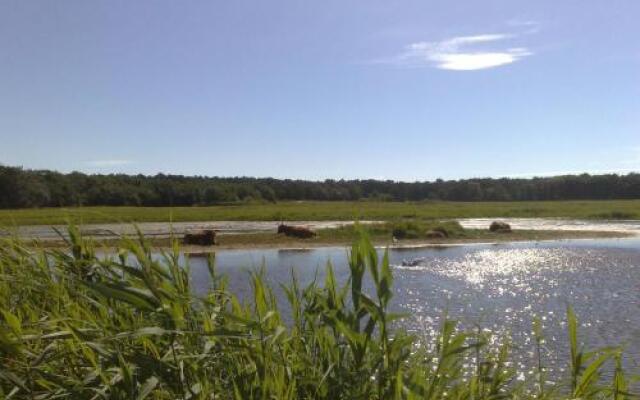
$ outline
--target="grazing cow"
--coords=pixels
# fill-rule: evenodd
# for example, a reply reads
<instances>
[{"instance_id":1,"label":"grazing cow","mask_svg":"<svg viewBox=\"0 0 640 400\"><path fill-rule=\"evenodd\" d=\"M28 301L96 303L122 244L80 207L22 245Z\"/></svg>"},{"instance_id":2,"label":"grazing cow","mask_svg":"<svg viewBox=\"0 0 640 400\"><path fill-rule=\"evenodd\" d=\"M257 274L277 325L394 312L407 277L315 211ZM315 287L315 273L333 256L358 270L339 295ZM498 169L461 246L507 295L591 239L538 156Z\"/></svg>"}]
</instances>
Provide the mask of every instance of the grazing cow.
<instances>
[{"instance_id":1,"label":"grazing cow","mask_svg":"<svg viewBox=\"0 0 640 400\"><path fill-rule=\"evenodd\" d=\"M185 233L183 240L183 243L189 245L193 245L208 246L216 244L216 234L214 230L203 230L199 231Z\"/></svg>"},{"instance_id":2,"label":"grazing cow","mask_svg":"<svg viewBox=\"0 0 640 400\"><path fill-rule=\"evenodd\" d=\"M491 223L489 230L492 232L505 233L507 233L511 232L511 226L507 223L500 221L495 221Z\"/></svg>"},{"instance_id":3,"label":"grazing cow","mask_svg":"<svg viewBox=\"0 0 640 400\"><path fill-rule=\"evenodd\" d=\"M283 224L278 225L278 234L284 233L287 236L301 238L305 239L315 237L316 233L309 229L304 227L295 226L291 226Z\"/></svg>"}]
</instances>

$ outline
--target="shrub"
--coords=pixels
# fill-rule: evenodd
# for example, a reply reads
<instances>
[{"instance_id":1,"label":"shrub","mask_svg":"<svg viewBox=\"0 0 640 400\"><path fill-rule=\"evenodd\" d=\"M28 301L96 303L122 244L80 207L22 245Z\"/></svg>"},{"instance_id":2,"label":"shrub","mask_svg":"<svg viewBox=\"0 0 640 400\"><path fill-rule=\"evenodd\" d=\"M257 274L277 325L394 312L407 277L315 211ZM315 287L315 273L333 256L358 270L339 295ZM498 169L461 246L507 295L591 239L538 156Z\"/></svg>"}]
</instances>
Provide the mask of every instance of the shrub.
<instances>
[{"instance_id":1,"label":"shrub","mask_svg":"<svg viewBox=\"0 0 640 400\"><path fill-rule=\"evenodd\" d=\"M425 231L424 227L413 221L405 221L403 222L395 223L392 227L392 233L393 237L400 239L413 239L422 237Z\"/></svg>"},{"instance_id":2,"label":"shrub","mask_svg":"<svg viewBox=\"0 0 640 400\"><path fill-rule=\"evenodd\" d=\"M427 238L429 232L440 232L446 237L463 236L464 230L460 224L456 221L414 221L404 221L393 223L391 225L393 238L402 239L412 239Z\"/></svg>"},{"instance_id":3,"label":"shrub","mask_svg":"<svg viewBox=\"0 0 640 400\"><path fill-rule=\"evenodd\" d=\"M637 214L631 212L617 211L613 211L609 212L606 212L594 214L591 215L591 218L599 219L620 220L629 220L637 218Z\"/></svg>"}]
</instances>

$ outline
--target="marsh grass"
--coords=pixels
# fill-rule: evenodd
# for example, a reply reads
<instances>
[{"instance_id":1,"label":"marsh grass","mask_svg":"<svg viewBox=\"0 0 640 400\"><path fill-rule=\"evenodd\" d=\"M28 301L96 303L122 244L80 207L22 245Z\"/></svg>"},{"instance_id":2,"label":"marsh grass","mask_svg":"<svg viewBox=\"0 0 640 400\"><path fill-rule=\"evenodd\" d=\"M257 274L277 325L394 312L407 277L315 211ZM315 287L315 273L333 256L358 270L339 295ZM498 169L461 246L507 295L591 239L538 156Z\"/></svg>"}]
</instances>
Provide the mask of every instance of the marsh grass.
<instances>
[{"instance_id":1,"label":"marsh grass","mask_svg":"<svg viewBox=\"0 0 640 400\"><path fill-rule=\"evenodd\" d=\"M530 381L518 382L511 358L512 345L506 339L500 347L491 347L486 330L462 331L455 321L445 318L433 346L427 346L398 327L403 316L387 311L393 294L393 275L386 252L381 258L362 232L351 248L349 259L350 279L340 284L328 264L324 280L301 287L294 277L281 288L291 308L287 316L278 310L275 291L266 285L259 271L248 276L253 296L243 303L226 287L225 278L216 273L214 254L209 259L210 288L206 295L196 296L191 289L189 263L183 261L178 243L155 258L144 236L135 240L124 238L118 252L111 256L97 256L94 245L71 226L67 249L51 250L26 248L17 240L7 240L0 248L0 399L444 399L629 399L627 379L621 366L619 349L609 348L586 352L578 342L577 320L572 310L568 308L569 373L565 376L546 376L544 362L538 350L537 368ZM544 341L541 325L535 324L538 347ZM604 367L615 371L612 379L601 379Z\"/></svg>"},{"instance_id":2,"label":"marsh grass","mask_svg":"<svg viewBox=\"0 0 640 400\"><path fill-rule=\"evenodd\" d=\"M590 218L594 219L615 220L633 220L638 218L638 214L634 212L629 212L614 210L615 211L602 212L590 215Z\"/></svg>"},{"instance_id":3,"label":"marsh grass","mask_svg":"<svg viewBox=\"0 0 640 400\"><path fill-rule=\"evenodd\" d=\"M597 219L606 219L613 218L640 219L640 200L608 200L606 201L533 201L511 202L457 202L435 201L411 202L351 201L324 202L320 201L287 201L267 204L243 203L214 206L192 207L91 207L0 210L0 227L41 224L46 225L59 224L64 225L70 220L78 224L107 223L203 221L223 221L227 220L260 221L347 220L366 220L391 221L404 218L418 219L490 218L513 217L531 217Z\"/></svg>"}]
</instances>

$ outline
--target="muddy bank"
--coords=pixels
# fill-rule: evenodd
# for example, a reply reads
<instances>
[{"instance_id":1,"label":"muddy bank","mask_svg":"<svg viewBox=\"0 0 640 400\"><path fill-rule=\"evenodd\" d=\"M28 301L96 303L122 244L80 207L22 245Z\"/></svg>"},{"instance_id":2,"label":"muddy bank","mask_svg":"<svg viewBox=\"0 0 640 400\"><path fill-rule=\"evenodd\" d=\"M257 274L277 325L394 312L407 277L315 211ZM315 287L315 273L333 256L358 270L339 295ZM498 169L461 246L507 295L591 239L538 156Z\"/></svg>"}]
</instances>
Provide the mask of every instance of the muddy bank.
<instances>
[{"instance_id":1,"label":"muddy bank","mask_svg":"<svg viewBox=\"0 0 640 400\"><path fill-rule=\"evenodd\" d=\"M154 239L161 239L184 235L185 232L198 230L211 229L222 235L247 234L254 233L276 233L279 222L275 221L203 221L201 222L160 222L129 224L91 224L83 225L79 228L84 236L104 240L117 239L123 236L137 235L136 228L140 230L146 237ZM60 234L68 238L67 225L61 225L48 226L44 225L35 225L34 226L0 227L0 236L16 236L26 239L35 239L43 241L60 240ZM354 221L287 221L287 224L304 226L313 230L332 229L352 225ZM370 224L376 221L361 221L360 224Z\"/></svg>"}]
</instances>

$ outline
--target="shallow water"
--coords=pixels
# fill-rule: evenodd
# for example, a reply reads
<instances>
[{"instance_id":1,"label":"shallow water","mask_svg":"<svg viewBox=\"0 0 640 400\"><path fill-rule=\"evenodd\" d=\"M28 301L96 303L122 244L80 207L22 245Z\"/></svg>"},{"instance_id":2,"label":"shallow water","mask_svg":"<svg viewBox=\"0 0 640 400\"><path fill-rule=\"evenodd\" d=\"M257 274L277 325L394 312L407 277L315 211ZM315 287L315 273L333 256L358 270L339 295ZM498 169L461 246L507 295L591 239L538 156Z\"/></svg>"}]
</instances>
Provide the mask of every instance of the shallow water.
<instances>
[{"instance_id":1,"label":"shallow water","mask_svg":"<svg viewBox=\"0 0 640 400\"><path fill-rule=\"evenodd\" d=\"M581 324L581 338L589 346L625 345L626 365L635 368L640 355L640 238L627 239L581 240L455 246L431 248L394 249L389 252L395 278L393 308L409 315L402 323L408 330L427 339L432 336L445 312L469 329L478 325L496 332L495 341L499 342L504 335L511 336L515 345L519 368L525 372L532 363L534 350L531 324L534 314L542 319L546 336L545 364L558 373L567 365L566 324L565 312L568 303L574 307ZM346 264L347 249L333 247L299 251L270 249L266 250L219 251L216 258L219 272L228 276L230 287L242 296L250 294L248 271L263 266L266 279L277 289L279 283L289 282L293 270L303 285L317 277L321 282L327 261L332 261L338 279L343 282L349 274ZM209 285L205 258L193 257L191 261L194 287L197 292L205 292ZM416 266L403 266L403 260L421 259Z\"/></svg>"}]
</instances>

